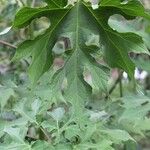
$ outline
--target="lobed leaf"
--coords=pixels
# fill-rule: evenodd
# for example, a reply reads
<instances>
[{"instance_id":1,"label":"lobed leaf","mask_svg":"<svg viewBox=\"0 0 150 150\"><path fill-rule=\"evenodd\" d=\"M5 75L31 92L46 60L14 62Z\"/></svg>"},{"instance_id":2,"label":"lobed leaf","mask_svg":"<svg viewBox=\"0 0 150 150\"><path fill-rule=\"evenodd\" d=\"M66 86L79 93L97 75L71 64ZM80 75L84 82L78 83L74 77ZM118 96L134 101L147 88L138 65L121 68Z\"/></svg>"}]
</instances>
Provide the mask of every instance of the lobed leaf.
<instances>
[{"instance_id":1,"label":"lobed leaf","mask_svg":"<svg viewBox=\"0 0 150 150\"><path fill-rule=\"evenodd\" d=\"M115 14L119 14L123 16L128 19L132 19L138 16L143 17L150 19L150 15L144 10L144 8L140 2L133 0L131 0L125 3L120 0L104 0L100 1L98 9L92 9L91 5L81 0L76 1L75 5L66 7L66 1L58 0L60 1L46 0L48 6L43 8L23 8L17 13L16 18L14 22L14 27L23 27L27 25L34 19L42 16L46 16L50 19L51 25L47 31L44 34L37 37L33 40L26 41L19 46L15 55L14 59L19 59L28 56L32 56L32 61L29 69L29 73L31 78L34 83L51 67L53 63L54 57L53 49L55 45L60 38L68 38L71 46L71 49L68 53L68 49L64 52L65 56L65 63L63 67L57 72L54 75L52 83L53 90L51 99L61 97L62 91L61 86L64 80L67 79L67 86L64 92L64 97L66 101L71 103L74 108L74 112L80 114L85 102L90 96L92 91L91 87L84 79L83 73L86 67L91 71L92 79L95 86L100 90L105 90L106 88L108 70L107 67L102 64L99 65L95 59L92 55L95 51L99 51L104 52L105 56L105 60L109 65L111 67L115 67L120 68L127 72L132 79L134 76L134 72L135 66L129 56L129 52L133 51L137 53L147 53L148 51L141 37L133 33L128 32L126 33L120 33L112 29L108 24L109 17ZM96 35L96 39L88 39L92 35ZM60 93L58 97L56 93Z\"/></svg>"}]
</instances>

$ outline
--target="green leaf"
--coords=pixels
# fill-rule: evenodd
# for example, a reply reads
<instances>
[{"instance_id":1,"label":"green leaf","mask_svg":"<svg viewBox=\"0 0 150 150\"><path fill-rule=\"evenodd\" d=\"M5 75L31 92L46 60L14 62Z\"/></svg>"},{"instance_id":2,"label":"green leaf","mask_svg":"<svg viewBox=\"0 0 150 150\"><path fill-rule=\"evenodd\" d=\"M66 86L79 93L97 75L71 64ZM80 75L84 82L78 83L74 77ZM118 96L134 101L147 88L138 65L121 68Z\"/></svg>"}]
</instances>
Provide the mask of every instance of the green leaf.
<instances>
[{"instance_id":1,"label":"green leaf","mask_svg":"<svg viewBox=\"0 0 150 150\"><path fill-rule=\"evenodd\" d=\"M46 128L48 132L52 132L52 131L57 129L56 123L48 121L45 121L41 123L41 125L45 130Z\"/></svg>"},{"instance_id":2,"label":"green leaf","mask_svg":"<svg viewBox=\"0 0 150 150\"><path fill-rule=\"evenodd\" d=\"M15 127L13 126L19 127L23 127L24 126L25 127L27 123L27 121L22 118L18 118L20 119L17 119L13 121L9 122L11 121L5 121L1 119L0 120L0 137L1 137L6 133L4 132L11 129L9 128Z\"/></svg>"},{"instance_id":3,"label":"green leaf","mask_svg":"<svg viewBox=\"0 0 150 150\"><path fill-rule=\"evenodd\" d=\"M52 145L44 141L37 141L33 144L32 145L32 150L40 150L49 149L54 150L54 149Z\"/></svg>"},{"instance_id":4,"label":"green leaf","mask_svg":"<svg viewBox=\"0 0 150 150\"><path fill-rule=\"evenodd\" d=\"M57 39L57 36L58 26L60 26L65 16L68 11L67 9L54 9L48 8L50 9L46 9L50 17L50 21L52 22L50 27L46 32L46 33L40 36L39 36L33 40L26 41L19 46L17 52L14 57L13 60L17 60L27 56L30 56L31 54L32 59L32 63L29 69L29 74L32 82L35 83L41 76L44 73L49 69L53 62L52 49ZM43 10L45 11L45 8L30 8L29 7L27 11L26 8L23 8L23 9L19 11L14 23L14 27L16 27L25 26L29 21L29 20L33 19L41 14L44 15ZM28 12L31 12L33 15L31 19L28 15ZM21 17L22 15L26 18L25 19ZM26 13L24 12L25 10L26 12ZM57 18L55 16L56 14ZM39 69L40 67L40 71Z\"/></svg>"},{"instance_id":5,"label":"green leaf","mask_svg":"<svg viewBox=\"0 0 150 150\"><path fill-rule=\"evenodd\" d=\"M28 121L32 123L38 124L36 120L36 115L34 111L32 110L31 112L30 108L25 104L28 103L26 99L24 100L23 98L22 101L16 104L15 108L13 110L21 115L22 118L28 122Z\"/></svg>"},{"instance_id":6,"label":"green leaf","mask_svg":"<svg viewBox=\"0 0 150 150\"><path fill-rule=\"evenodd\" d=\"M27 41L21 44L17 50L16 54L14 59L19 59L28 56L32 56L32 61L29 70L29 74L31 78L34 83L52 66L53 60L54 55L52 50L59 39L63 38L67 38L71 46L71 50L66 49L63 55L65 55L65 63L63 67L58 71L54 75L52 83L53 90L52 95L52 99L59 99L62 95L62 91L61 87L65 79L67 81L67 85L63 92L64 94L65 101L71 103L76 114L80 115L84 106L85 101L89 98L92 92L91 86L84 80L84 76L83 74L86 67L91 73L92 77L92 81L94 85L97 89L102 91L107 90L106 84L108 79L106 74L108 74L106 67L102 64L97 63L95 59L92 54L99 50L105 54L104 60L113 68L117 67L122 69L128 73L131 78L135 77L134 76L134 71L135 67L128 54L132 51L138 53L147 53L147 49L144 45L144 43L141 37L133 33L119 33L111 28L108 24L109 17L117 13L122 15L128 19L132 19L137 16L141 16L146 18L150 18L150 15L145 11L143 6L138 2L134 0L128 1L127 3L123 3L119 0L112 1L104 0L101 1L98 9L93 10L91 6L87 3L81 0L77 1L74 6L64 7L67 3L65 1L61 1L55 2L51 0L47 2L49 7L40 8L23 8L17 13L16 18L14 22L14 27L21 27L26 25L32 20L37 17L46 16L50 19L51 25L48 30L44 34L39 36L33 40ZM29 17L27 10L32 14ZM92 38L94 34L96 38Z\"/></svg>"},{"instance_id":7,"label":"green leaf","mask_svg":"<svg viewBox=\"0 0 150 150\"><path fill-rule=\"evenodd\" d=\"M55 109L52 111L47 113L56 121L59 121L63 118L65 113L65 109L63 107L59 107Z\"/></svg>"},{"instance_id":8,"label":"green leaf","mask_svg":"<svg viewBox=\"0 0 150 150\"><path fill-rule=\"evenodd\" d=\"M80 130L78 126L76 125L71 125L73 126L68 126L68 127L65 131L65 138L69 140L70 140L74 137L78 136L80 132Z\"/></svg>"},{"instance_id":9,"label":"green leaf","mask_svg":"<svg viewBox=\"0 0 150 150\"><path fill-rule=\"evenodd\" d=\"M13 27L19 27L17 28L24 27L27 25L35 18L43 16L44 13L45 15L45 12L49 11L49 8L45 7L46 8L38 8L34 9L34 8L25 7L19 11L15 17L15 22L13 23ZM29 14L31 15L28 15Z\"/></svg>"},{"instance_id":10,"label":"green leaf","mask_svg":"<svg viewBox=\"0 0 150 150\"><path fill-rule=\"evenodd\" d=\"M147 115L150 110L150 101L148 97L144 96L137 96L133 95L135 96L124 97L123 99L124 105L123 103L124 110L122 114L120 115L119 122L126 130L136 133L141 134L143 135L143 131L145 131L149 130L149 122L150 124L148 117L147 119Z\"/></svg>"},{"instance_id":11,"label":"green leaf","mask_svg":"<svg viewBox=\"0 0 150 150\"><path fill-rule=\"evenodd\" d=\"M150 66L149 68L150 64L150 60L149 59L145 60L142 58L136 58L138 59L133 59L133 61L136 65L137 67L148 72L149 74L150 72Z\"/></svg>"},{"instance_id":12,"label":"green leaf","mask_svg":"<svg viewBox=\"0 0 150 150\"><path fill-rule=\"evenodd\" d=\"M149 16L148 12L145 11L144 6L142 6L141 2L136 0L131 0L127 2L122 2L119 0L107 1L109 0L102 0L100 4L100 6L110 7L114 7L119 9L124 13L131 16L136 16L134 17L139 16L144 17L148 19L150 19L150 14Z\"/></svg>"},{"instance_id":13,"label":"green leaf","mask_svg":"<svg viewBox=\"0 0 150 150\"><path fill-rule=\"evenodd\" d=\"M100 150L98 149L107 150L114 150L114 148L112 148L111 144L112 146L112 142L108 140L102 140L102 141L96 144L85 142L86 143L82 143L76 146L75 148L78 149L86 150L93 149Z\"/></svg>"},{"instance_id":14,"label":"green leaf","mask_svg":"<svg viewBox=\"0 0 150 150\"><path fill-rule=\"evenodd\" d=\"M3 109L7 103L11 96L15 96L15 93L13 89L11 88L0 87L0 103L1 109Z\"/></svg>"},{"instance_id":15,"label":"green leaf","mask_svg":"<svg viewBox=\"0 0 150 150\"><path fill-rule=\"evenodd\" d=\"M109 22L108 22L111 27L112 28L118 31L119 32L124 33L131 32L137 34L143 38L143 40L148 48L149 50L150 48L149 43L150 37L149 32L148 34L145 30L145 26L143 25L143 21L145 22L146 19L141 20L141 17L140 19L128 20L124 20L126 19L121 16L115 15L113 17L112 15L109 19ZM145 47L142 43L141 48L145 49ZM145 52L148 54L149 54L149 51ZM121 18L120 20L116 18ZM140 27L143 26L143 28Z\"/></svg>"},{"instance_id":16,"label":"green leaf","mask_svg":"<svg viewBox=\"0 0 150 150\"><path fill-rule=\"evenodd\" d=\"M123 141L124 142L130 140L135 141L129 134L129 133L123 130L116 129L112 130L108 130L110 129L106 130L101 130L102 133L106 135L107 135L107 137L116 143L119 143Z\"/></svg>"},{"instance_id":17,"label":"green leaf","mask_svg":"<svg viewBox=\"0 0 150 150\"><path fill-rule=\"evenodd\" d=\"M126 150L137 150L138 148L138 147L137 143L129 141L125 143Z\"/></svg>"},{"instance_id":18,"label":"green leaf","mask_svg":"<svg viewBox=\"0 0 150 150\"><path fill-rule=\"evenodd\" d=\"M0 145L0 149L7 150L31 150L31 146L25 143L12 143L8 144L4 144Z\"/></svg>"},{"instance_id":19,"label":"green leaf","mask_svg":"<svg viewBox=\"0 0 150 150\"><path fill-rule=\"evenodd\" d=\"M139 119L140 119L144 118L150 109L150 101L148 97L144 96L127 96L129 97L124 97L123 100L124 104L123 106L125 109L120 119L120 120L125 119L126 119L127 116L127 119L131 119L131 121L134 117L134 120Z\"/></svg>"},{"instance_id":20,"label":"green leaf","mask_svg":"<svg viewBox=\"0 0 150 150\"><path fill-rule=\"evenodd\" d=\"M92 88L98 91L108 92L107 91L107 86L109 70L107 67L95 64L91 65L91 63L87 63L86 66L86 67L88 71L91 75L92 77L92 86L93 84Z\"/></svg>"},{"instance_id":21,"label":"green leaf","mask_svg":"<svg viewBox=\"0 0 150 150\"><path fill-rule=\"evenodd\" d=\"M8 135L9 134L13 141L17 141L16 142L24 144L24 139L27 133L27 128L23 127L24 128L11 128L13 127L4 129L4 133L5 131Z\"/></svg>"},{"instance_id":22,"label":"green leaf","mask_svg":"<svg viewBox=\"0 0 150 150\"><path fill-rule=\"evenodd\" d=\"M65 143L66 144L60 144L56 145L55 150L61 150L59 149L64 150L72 150L71 146L70 145Z\"/></svg>"}]
</instances>

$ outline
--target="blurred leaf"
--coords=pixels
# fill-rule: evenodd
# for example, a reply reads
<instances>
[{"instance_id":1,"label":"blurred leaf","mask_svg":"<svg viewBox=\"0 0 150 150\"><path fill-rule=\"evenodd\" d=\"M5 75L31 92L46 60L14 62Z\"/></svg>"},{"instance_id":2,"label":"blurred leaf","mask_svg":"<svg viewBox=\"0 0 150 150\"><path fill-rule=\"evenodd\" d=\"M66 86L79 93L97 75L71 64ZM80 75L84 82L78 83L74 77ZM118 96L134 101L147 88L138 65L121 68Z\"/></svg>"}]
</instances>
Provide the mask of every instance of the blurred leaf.
<instances>
[{"instance_id":1,"label":"blurred leaf","mask_svg":"<svg viewBox=\"0 0 150 150\"><path fill-rule=\"evenodd\" d=\"M124 33L128 32L132 32L141 36L143 39L147 47L150 49L149 40L150 42L150 34L147 32L146 31L144 27L146 26L142 24L147 21L143 19L143 21L139 20L141 19L136 19L132 21L132 20L129 21L122 17L123 16L117 15L113 15L115 16L111 16L109 20L109 24L111 27L112 28L118 31L119 32ZM148 22L147 24L149 24L150 21L148 19L147 23Z\"/></svg>"},{"instance_id":2,"label":"blurred leaf","mask_svg":"<svg viewBox=\"0 0 150 150\"><path fill-rule=\"evenodd\" d=\"M10 31L12 27L8 27L6 28L2 31L0 32L0 36L6 34Z\"/></svg>"},{"instance_id":3,"label":"blurred leaf","mask_svg":"<svg viewBox=\"0 0 150 150\"><path fill-rule=\"evenodd\" d=\"M146 60L142 58L137 58L139 59L133 59L134 64L135 63L137 67L150 73L150 60L148 59L146 59Z\"/></svg>"},{"instance_id":4,"label":"blurred leaf","mask_svg":"<svg viewBox=\"0 0 150 150\"><path fill-rule=\"evenodd\" d=\"M22 101L21 101L17 104L16 105L14 109L13 110L21 115L21 117L25 119L27 121L31 122L32 123L36 123L37 124L36 120L36 116L35 112L30 110L27 106L27 104L26 106L27 100L22 99Z\"/></svg>"},{"instance_id":5,"label":"blurred leaf","mask_svg":"<svg viewBox=\"0 0 150 150\"><path fill-rule=\"evenodd\" d=\"M119 143L123 141L125 141L123 142L130 140L135 141L129 134L129 133L123 130L116 129L112 130L108 130L110 129L106 130L101 130L102 133L108 136L107 137L107 138L112 140L113 141L117 142L115 143Z\"/></svg>"},{"instance_id":6,"label":"blurred leaf","mask_svg":"<svg viewBox=\"0 0 150 150\"><path fill-rule=\"evenodd\" d=\"M45 150L43 149L48 150L46 149L54 150L53 146L50 144L44 141L36 141L32 146L32 150Z\"/></svg>"},{"instance_id":7,"label":"blurred leaf","mask_svg":"<svg viewBox=\"0 0 150 150\"><path fill-rule=\"evenodd\" d=\"M125 108L119 119L119 122L128 130L132 132L138 133L142 134L142 130L143 131L149 130L149 119L147 119L147 115L150 110L150 101L149 97L143 96L137 96L133 95L135 96L125 97L123 100L124 104L123 107ZM145 121L145 125L144 123Z\"/></svg>"},{"instance_id":8,"label":"blurred leaf","mask_svg":"<svg viewBox=\"0 0 150 150\"><path fill-rule=\"evenodd\" d=\"M8 144L2 144L0 145L0 149L7 150L31 150L31 146L25 143L12 143Z\"/></svg>"},{"instance_id":9,"label":"blurred leaf","mask_svg":"<svg viewBox=\"0 0 150 150\"><path fill-rule=\"evenodd\" d=\"M80 132L80 130L78 126L76 125L71 125L73 126L68 126L66 130L65 131L65 139L66 137L69 141L70 140L74 137L78 136Z\"/></svg>"},{"instance_id":10,"label":"blurred leaf","mask_svg":"<svg viewBox=\"0 0 150 150\"><path fill-rule=\"evenodd\" d=\"M0 103L2 110L4 108L11 96L15 96L15 93L13 89L11 88L0 87Z\"/></svg>"},{"instance_id":11,"label":"blurred leaf","mask_svg":"<svg viewBox=\"0 0 150 150\"><path fill-rule=\"evenodd\" d=\"M54 120L59 121L62 119L65 113L65 109L63 107L59 107L55 109L52 111L47 113L54 119Z\"/></svg>"},{"instance_id":12,"label":"blurred leaf","mask_svg":"<svg viewBox=\"0 0 150 150\"><path fill-rule=\"evenodd\" d=\"M24 139L27 133L27 128L23 127L24 128L14 128L10 127L12 128L4 128L4 133L5 131L8 135L9 134L13 141L15 141L19 143L23 143L24 145Z\"/></svg>"}]
</instances>

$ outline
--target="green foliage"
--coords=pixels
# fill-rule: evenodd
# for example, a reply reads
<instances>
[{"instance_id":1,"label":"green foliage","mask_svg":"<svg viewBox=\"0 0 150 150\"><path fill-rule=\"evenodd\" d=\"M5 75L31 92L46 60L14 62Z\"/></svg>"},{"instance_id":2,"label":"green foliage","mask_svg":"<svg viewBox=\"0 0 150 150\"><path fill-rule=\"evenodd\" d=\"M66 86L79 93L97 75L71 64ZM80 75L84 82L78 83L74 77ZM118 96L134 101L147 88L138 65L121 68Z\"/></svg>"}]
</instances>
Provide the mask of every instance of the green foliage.
<instances>
[{"instance_id":1,"label":"green foliage","mask_svg":"<svg viewBox=\"0 0 150 150\"><path fill-rule=\"evenodd\" d=\"M119 33L110 28L107 23L110 16L114 14L118 13L122 15L127 18L131 18L135 16L140 16L150 18L149 14L147 14L141 4L138 2L131 1L126 4L123 4L118 0L111 2L105 1L101 1L97 10L93 10L89 4L83 1L79 1L73 6L69 6L64 8L61 3L57 2L50 1L46 7L42 8L24 8L19 11L16 16L13 26L16 27L24 27L37 17L46 16L50 19L51 24L48 30L44 34L39 36L32 40L26 41L19 46L15 55L14 60L16 60L28 56L32 56L32 62L29 69L29 73L31 80L35 83L39 79L41 75L45 72L52 66L54 57L52 50L57 40L62 37L69 38L71 47L69 51L66 49L65 63L62 69L57 72L53 77L58 79L59 85L55 81L54 86L59 86L54 88L59 89L61 84L63 83L63 77L67 79L67 87L64 92L65 98L74 105L78 104L77 108L79 108L79 103L81 103L85 100L91 95L91 91L90 87L84 80L83 73L86 66L93 68L97 67L96 70L103 76L99 80L99 82L94 82L98 86L103 85L107 82L107 78L104 78L106 70L104 66L96 63L95 59L92 57L92 53L94 53L96 46L99 50L104 52L106 62L112 67L118 67L124 70L128 73L131 78L133 78L134 68L134 63L129 59L128 52L133 51L139 53L148 53L147 49L143 42L141 37L133 33ZM92 71L92 75L93 81L95 80L96 72ZM98 35L97 39L91 39L92 34ZM30 16L27 14L30 13Z\"/></svg>"},{"instance_id":2,"label":"green foliage","mask_svg":"<svg viewBox=\"0 0 150 150\"><path fill-rule=\"evenodd\" d=\"M108 81L111 68L118 68L128 73L130 79L134 79L134 72L137 62L130 58L129 53L132 52L140 54L141 53L150 54L141 36L141 32L136 34L134 30L126 27L126 32L122 31L121 27L117 30L114 22L108 23L112 15L118 14L129 20L139 17L150 19L150 15L144 8L140 2L135 0L124 2L117 0L110 1L106 0L101 0L98 4L98 9L93 9L93 2L85 0L78 0L74 2L68 2L65 0L46 0L47 5L43 7L35 7L37 8L25 7L21 8L16 15L13 25L14 28L23 28L27 27L33 30L33 25L36 18L47 17L50 21L50 26L44 33L36 37L23 42L18 47L15 55L13 61L31 57L29 70L29 75L32 82L32 88L26 83L22 85L18 85L14 83L11 87L4 86L3 81L0 88L0 104L2 113L0 117L0 149L10 150L42 150L46 149L63 150L120 150L124 148L136 150L136 139L135 134L144 136L145 132L149 130L150 121L148 115L150 108L150 102L149 97L138 94L134 94L129 91L131 96L125 96L120 98L109 97L108 86ZM90 102L95 91L101 93L101 100L92 101L92 107ZM56 69L54 61L58 57L63 59L63 66ZM90 74L92 82L90 82L85 78ZM93 109L89 109L91 106Z\"/></svg>"}]
</instances>

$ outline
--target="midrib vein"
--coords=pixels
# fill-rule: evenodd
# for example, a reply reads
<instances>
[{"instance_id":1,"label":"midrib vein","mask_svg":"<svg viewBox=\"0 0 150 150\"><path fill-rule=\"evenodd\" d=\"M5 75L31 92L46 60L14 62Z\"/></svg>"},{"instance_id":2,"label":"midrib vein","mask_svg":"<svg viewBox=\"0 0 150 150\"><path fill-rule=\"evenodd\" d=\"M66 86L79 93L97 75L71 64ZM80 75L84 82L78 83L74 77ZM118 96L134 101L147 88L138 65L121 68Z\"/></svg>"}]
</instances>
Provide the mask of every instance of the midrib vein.
<instances>
[{"instance_id":1,"label":"midrib vein","mask_svg":"<svg viewBox=\"0 0 150 150\"><path fill-rule=\"evenodd\" d=\"M76 14L77 12L76 23L76 28L75 33L76 31L76 38L75 36L76 40L76 47L75 47L77 51L79 39L79 2L77 2L77 5L76 12L77 10Z\"/></svg>"},{"instance_id":2,"label":"midrib vein","mask_svg":"<svg viewBox=\"0 0 150 150\"><path fill-rule=\"evenodd\" d=\"M75 67L75 71L76 70L74 75L75 79L74 78L76 86L76 90L78 91L78 71L76 67L78 67L78 56L79 44L78 46L79 38L79 2L77 2L77 5L76 8L77 6L76 11L76 28L75 33L76 31L75 36L76 42L75 46L76 44L75 49L75 53L74 51L76 59L75 60L75 65L74 63Z\"/></svg>"}]
</instances>

